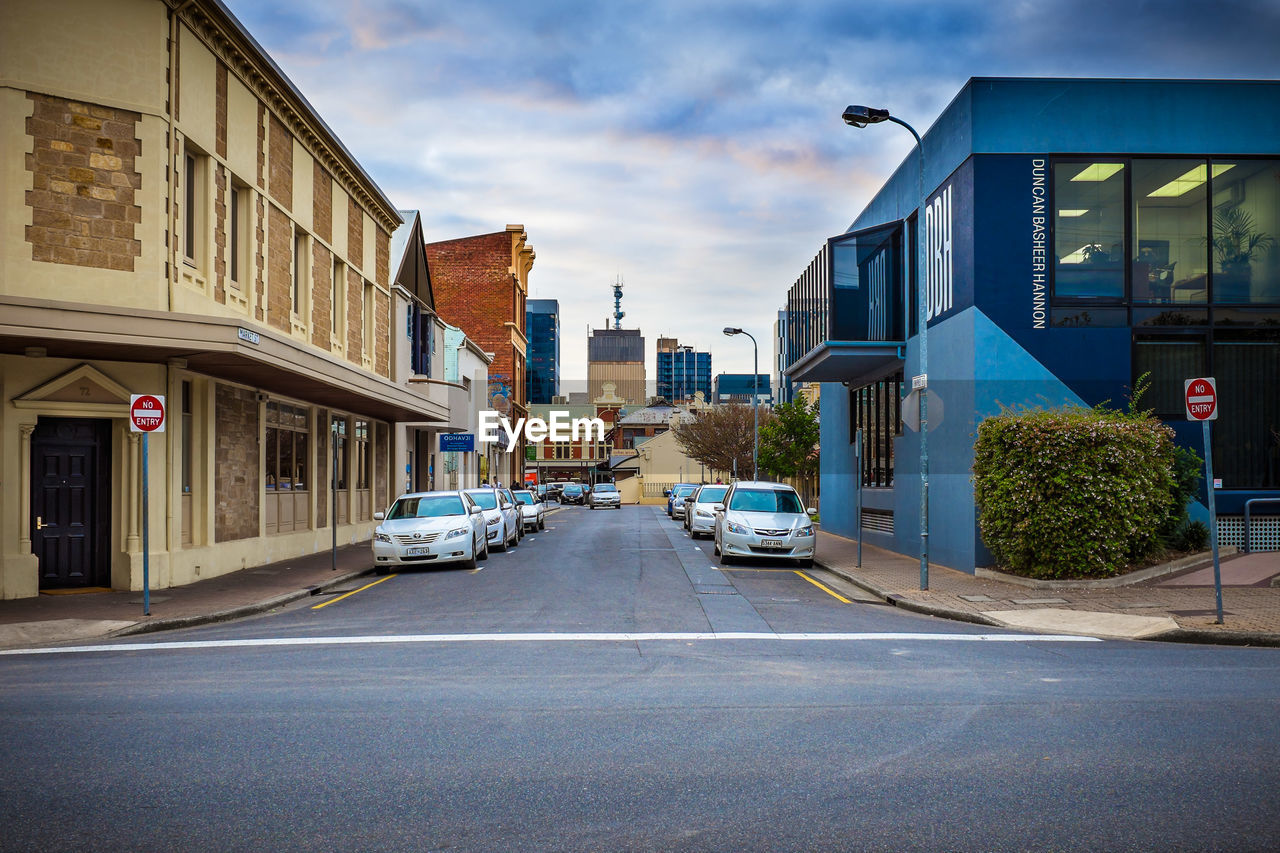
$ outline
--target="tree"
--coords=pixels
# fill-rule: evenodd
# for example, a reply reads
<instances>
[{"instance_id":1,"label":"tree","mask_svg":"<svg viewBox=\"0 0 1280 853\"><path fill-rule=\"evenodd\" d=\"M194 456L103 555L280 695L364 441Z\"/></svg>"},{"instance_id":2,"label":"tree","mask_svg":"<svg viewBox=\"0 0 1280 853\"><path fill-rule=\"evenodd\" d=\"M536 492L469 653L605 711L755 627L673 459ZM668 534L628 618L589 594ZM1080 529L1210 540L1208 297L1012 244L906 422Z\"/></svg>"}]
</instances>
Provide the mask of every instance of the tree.
<instances>
[{"instance_id":1,"label":"tree","mask_svg":"<svg viewBox=\"0 0 1280 853\"><path fill-rule=\"evenodd\" d=\"M679 424L674 428L676 441L687 456L714 471L730 473L737 471L738 476L744 478L752 476L752 462L754 427L752 407L739 404L731 404L713 407L698 413L696 419ZM759 411L762 434L771 417L767 409Z\"/></svg>"},{"instance_id":2,"label":"tree","mask_svg":"<svg viewBox=\"0 0 1280 853\"><path fill-rule=\"evenodd\" d=\"M776 405L773 409L772 416L767 425L762 425L760 432L760 464L763 469L781 478L806 478L818 469L818 449L820 430L816 407L811 409L803 398L797 397L793 402Z\"/></svg>"}]
</instances>

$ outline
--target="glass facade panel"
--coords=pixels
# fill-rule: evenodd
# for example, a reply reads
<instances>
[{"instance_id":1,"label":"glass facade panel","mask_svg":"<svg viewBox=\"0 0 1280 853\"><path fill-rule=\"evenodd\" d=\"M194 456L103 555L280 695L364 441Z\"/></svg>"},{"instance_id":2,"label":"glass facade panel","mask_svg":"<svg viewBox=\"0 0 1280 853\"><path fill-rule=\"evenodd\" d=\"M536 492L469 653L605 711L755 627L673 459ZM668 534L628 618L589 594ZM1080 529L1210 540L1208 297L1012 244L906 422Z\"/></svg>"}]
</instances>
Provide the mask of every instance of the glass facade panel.
<instances>
[{"instance_id":1,"label":"glass facade panel","mask_svg":"<svg viewBox=\"0 0 1280 853\"><path fill-rule=\"evenodd\" d=\"M893 439L902 434L901 408L903 373L899 372L889 378L857 389L850 389L850 442L856 442L858 429L863 431L862 484L866 487L892 487L894 478L894 460Z\"/></svg>"},{"instance_id":2,"label":"glass facade panel","mask_svg":"<svg viewBox=\"0 0 1280 853\"><path fill-rule=\"evenodd\" d=\"M1185 419L1184 388L1185 379L1206 375L1205 342L1202 336L1193 335L1180 338L1138 338L1134 344L1133 375L1134 388L1143 374L1149 374L1150 388L1139 402L1140 409L1153 409L1157 417L1168 420Z\"/></svg>"},{"instance_id":3,"label":"glass facade panel","mask_svg":"<svg viewBox=\"0 0 1280 853\"><path fill-rule=\"evenodd\" d=\"M1115 162L1058 162L1053 165L1055 215L1054 220L1054 297L1060 299L1092 299L1119 302L1125 297L1125 192L1125 164Z\"/></svg>"},{"instance_id":4,"label":"glass facade panel","mask_svg":"<svg viewBox=\"0 0 1280 853\"><path fill-rule=\"evenodd\" d=\"M1132 259L1132 296L1135 303L1184 303L1201 304L1207 302L1206 274L1208 269L1207 232L1208 164L1203 160L1135 159L1132 164L1134 253Z\"/></svg>"},{"instance_id":5,"label":"glass facade panel","mask_svg":"<svg viewBox=\"0 0 1280 853\"><path fill-rule=\"evenodd\" d=\"M1213 300L1218 303L1280 304L1280 248L1276 245L1280 234L1280 160L1214 160L1211 167L1212 219Z\"/></svg>"}]
</instances>

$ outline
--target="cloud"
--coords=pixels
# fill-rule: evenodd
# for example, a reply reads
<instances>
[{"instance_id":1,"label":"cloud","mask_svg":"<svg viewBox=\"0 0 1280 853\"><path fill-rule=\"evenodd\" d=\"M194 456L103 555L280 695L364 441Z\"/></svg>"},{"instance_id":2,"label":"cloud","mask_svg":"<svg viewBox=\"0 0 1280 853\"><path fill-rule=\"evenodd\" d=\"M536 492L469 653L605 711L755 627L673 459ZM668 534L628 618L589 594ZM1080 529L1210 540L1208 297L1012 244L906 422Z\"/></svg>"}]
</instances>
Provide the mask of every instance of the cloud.
<instances>
[{"instance_id":1,"label":"cloud","mask_svg":"<svg viewBox=\"0 0 1280 853\"><path fill-rule=\"evenodd\" d=\"M913 146L909 135L894 127L853 132L838 117L847 102L884 104L924 131L970 76L1273 76L1280 12L1274 3L1111 2L1102 0L1050 3L1029 0L864 2L541 2L519 6L496 2L284 0L226 0L398 206L421 209L429 241L490 232L516 221L525 225L538 256L530 278L535 297L561 299L566 377L585 376L585 329L612 312L611 282L621 273L627 282L624 308L652 344L661 333L713 350L715 370L750 371L750 349L718 334L727 321L756 333L770 361L769 331L786 291L827 237L844 229Z\"/></svg>"}]
</instances>

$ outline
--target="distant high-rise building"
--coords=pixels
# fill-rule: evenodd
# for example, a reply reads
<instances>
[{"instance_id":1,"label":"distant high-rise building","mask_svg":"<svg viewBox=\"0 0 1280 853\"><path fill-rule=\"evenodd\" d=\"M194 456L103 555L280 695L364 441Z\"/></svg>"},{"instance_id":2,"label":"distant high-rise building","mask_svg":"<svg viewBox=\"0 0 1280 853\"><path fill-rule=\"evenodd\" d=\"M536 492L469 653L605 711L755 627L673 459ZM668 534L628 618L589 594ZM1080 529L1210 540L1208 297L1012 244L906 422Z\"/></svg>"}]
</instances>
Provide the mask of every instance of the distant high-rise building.
<instances>
[{"instance_id":1,"label":"distant high-rise building","mask_svg":"<svg viewBox=\"0 0 1280 853\"><path fill-rule=\"evenodd\" d=\"M787 324L787 311L784 309L777 312L777 319L774 326L772 377L773 386L777 389L775 402L780 403L788 403L794 399L796 392L796 384L791 381L784 371L797 357L790 352L788 345Z\"/></svg>"},{"instance_id":2,"label":"distant high-rise building","mask_svg":"<svg viewBox=\"0 0 1280 853\"><path fill-rule=\"evenodd\" d=\"M530 404L548 405L552 403L552 398L560 395L560 324L558 299L529 299L526 304L526 334L528 345L526 365L528 400Z\"/></svg>"},{"instance_id":3,"label":"distant high-rise building","mask_svg":"<svg viewBox=\"0 0 1280 853\"><path fill-rule=\"evenodd\" d=\"M695 351L691 346L681 346L675 338L659 338L657 345L657 360L656 385L657 395L673 402L682 402L693 398L696 393L702 391L704 399L711 400L711 353Z\"/></svg>"},{"instance_id":4,"label":"distant high-rise building","mask_svg":"<svg viewBox=\"0 0 1280 853\"><path fill-rule=\"evenodd\" d=\"M734 374L722 373L715 377L712 401L717 404L728 403L751 403L753 394L757 395L760 403L771 403L770 374L758 374L753 382L753 374Z\"/></svg>"},{"instance_id":5,"label":"distant high-rise building","mask_svg":"<svg viewBox=\"0 0 1280 853\"><path fill-rule=\"evenodd\" d=\"M588 395L593 400L602 395L604 383L613 383L616 394L630 405L642 405L646 403L645 340L638 329L596 329L588 340Z\"/></svg>"}]
</instances>

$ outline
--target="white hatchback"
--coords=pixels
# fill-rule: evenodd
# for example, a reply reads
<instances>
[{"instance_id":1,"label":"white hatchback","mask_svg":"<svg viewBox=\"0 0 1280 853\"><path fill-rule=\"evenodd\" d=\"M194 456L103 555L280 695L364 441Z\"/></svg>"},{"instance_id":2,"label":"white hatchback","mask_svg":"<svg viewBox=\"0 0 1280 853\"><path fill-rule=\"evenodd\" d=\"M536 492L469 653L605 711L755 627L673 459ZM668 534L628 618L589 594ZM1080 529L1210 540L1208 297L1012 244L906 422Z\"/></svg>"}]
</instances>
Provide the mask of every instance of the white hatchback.
<instances>
[{"instance_id":1,"label":"white hatchback","mask_svg":"<svg viewBox=\"0 0 1280 853\"><path fill-rule=\"evenodd\" d=\"M745 557L798 560L805 567L812 566L817 538L810 516L813 510L806 511L796 491L788 485L769 482L744 481L732 484L722 502L715 506L714 549L722 565L729 565L734 558Z\"/></svg>"}]
</instances>

